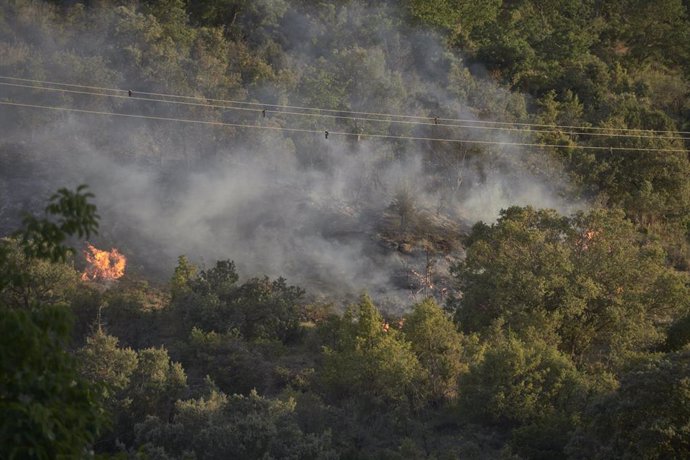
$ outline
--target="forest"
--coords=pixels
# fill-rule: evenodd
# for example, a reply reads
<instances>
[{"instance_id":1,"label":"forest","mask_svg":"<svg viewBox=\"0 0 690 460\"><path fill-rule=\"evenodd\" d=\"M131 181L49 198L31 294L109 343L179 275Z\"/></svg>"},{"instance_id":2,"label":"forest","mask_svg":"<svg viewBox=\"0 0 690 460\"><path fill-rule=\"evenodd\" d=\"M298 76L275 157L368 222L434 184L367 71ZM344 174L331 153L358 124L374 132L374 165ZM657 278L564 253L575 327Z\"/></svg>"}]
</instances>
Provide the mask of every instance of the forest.
<instances>
[{"instance_id":1,"label":"forest","mask_svg":"<svg viewBox=\"0 0 690 460\"><path fill-rule=\"evenodd\" d=\"M690 0L2 0L0 8L0 459L200 460L205 459L665 459L690 457Z\"/></svg>"}]
</instances>

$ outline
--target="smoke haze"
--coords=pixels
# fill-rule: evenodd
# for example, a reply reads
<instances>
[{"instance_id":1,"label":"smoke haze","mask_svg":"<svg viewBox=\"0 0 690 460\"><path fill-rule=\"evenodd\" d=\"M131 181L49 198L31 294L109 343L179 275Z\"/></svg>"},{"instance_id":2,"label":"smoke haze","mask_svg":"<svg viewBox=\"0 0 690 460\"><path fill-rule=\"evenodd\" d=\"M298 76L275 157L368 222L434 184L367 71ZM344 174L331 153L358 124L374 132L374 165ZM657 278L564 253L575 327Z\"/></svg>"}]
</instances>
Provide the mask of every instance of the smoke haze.
<instances>
[{"instance_id":1,"label":"smoke haze","mask_svg":"<svg viewBox=\"0 0 690 460\"><path fill-rule=\"evenodd\" d=\"M537 169L539 152L528 152L513 146L483 146L366 138L358 142L351 138L250 129L237 130L155 121L53 113L0 108L0 121L11 128L4 134L0 148L2 206L0 216L3 232L15 226L20 209L36 210L56 187L89 183L102 217L100 243L119 247L139 271L167 278L181 253L209 267L217 259L234 259L242 276L283 276L318 296L346 298L366 290L379 299L401 302L411 291L396 280L401 270L422 267L420 250L402 250L387 236L398 224L392 203L401 191L409 195L427 227L457 234L478 220L494 221L500 210L515 204L571 211L572 206L561 197L566 186L555 168ZM349 110L429 115L456 118L475 118L470 102L482 109L518 113L525 102L487 81L472 77L458 56L450 55L431 32L408 29L396 23L371 23L382 17L399 17L386 7L336 6L317 18L279 1L261 1L276 21L266 24L247 40L259 40L259 32L270 35L287 52L273 65L290 78L290 84L261 83L246 88L249 100L324 107L335 95L347 98ZM243 113L74 95L47 94L18 88L0 87L0 99L152 115L340 131L519 142L530 141L525 136L511 137L498 132L302 117L275 114ZM108 55L98 45L107 39L95 38L98 24L85 28L65 43L60 23L26 24L17 22L13 44L2 49L3 75L29 75L19 62L8 59L15 52L41 58L45 70L35 77L53 81L84 82L80 69L55 64L69 54L102 66L101 85L165 92L168 87L124 78L115 54L133 44L113 31ZM100 21L113 24L130 12L118 8ZM440 257L458 257L462 251L454 248ZM422 239L408 236L411 246Z\"/></svg>"}]
</instances>

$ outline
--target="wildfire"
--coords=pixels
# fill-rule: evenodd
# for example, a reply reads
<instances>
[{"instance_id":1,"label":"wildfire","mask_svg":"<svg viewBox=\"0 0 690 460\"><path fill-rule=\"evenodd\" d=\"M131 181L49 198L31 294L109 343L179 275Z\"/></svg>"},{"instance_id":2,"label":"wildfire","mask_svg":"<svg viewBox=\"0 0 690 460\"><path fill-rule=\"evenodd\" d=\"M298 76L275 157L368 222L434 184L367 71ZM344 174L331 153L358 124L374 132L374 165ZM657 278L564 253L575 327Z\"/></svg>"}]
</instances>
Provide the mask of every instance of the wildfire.
<instances>
[{"instance_id":1,"label":"wildfire","mask_svg":"<svg viewBox=\"0 0 690 460\"><path fill-rule=\"evenodd\" d=\"M589 243L593 241L598 236L600 232L596 230L592 229L586 229L583 233L577 242L581 249L585 251L589 249Z\"/></svg>"},{"instance_id":2,"label":"wildfire","mask_svg":"<svg viewBox=\"0 0 690 460\"><path fill-rule=\"evenodd\" d=\"M92 245L87 243L87 248L84 252L88 265L81 277L82 281L112 281L118 279L124 275L126 264L126 257L114 248L109 251L100 250Z\"/></svg>"}]
</instances>

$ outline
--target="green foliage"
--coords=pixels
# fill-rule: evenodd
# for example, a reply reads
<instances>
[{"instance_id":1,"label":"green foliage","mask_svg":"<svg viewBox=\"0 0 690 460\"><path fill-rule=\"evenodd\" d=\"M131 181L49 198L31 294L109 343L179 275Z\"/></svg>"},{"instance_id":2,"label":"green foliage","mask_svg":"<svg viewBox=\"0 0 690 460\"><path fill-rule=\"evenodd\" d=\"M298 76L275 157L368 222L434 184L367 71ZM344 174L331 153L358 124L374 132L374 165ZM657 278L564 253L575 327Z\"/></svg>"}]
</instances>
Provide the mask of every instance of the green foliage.
<instances>
[{"instance_id":1,"label":"green foliage","mask_svg":"<svg viewBox=\"0 0 690 460\"><path fill-rule=\"evenodd\" d=\"M501 4L501 0L493 0L486 2L480 3L464 0L446 0L433 2L428 0L411 0L408 7L412 15L422 21L452 30L457 29L466 34L470 34L474 28L495 19Z\"/></svg>"},{"instance_id":2,"label":"green foliage","mask_svg":"<svg viewBox=\"0 0 690 460\"><path fill-rule=\"evenodd\" d=\"M73 192L67 189L61 189L50 198L50 203L45 209L46 218L37 218L31 215L24 216L22 231L18 232L25 255L29 258L45 259L55 262L64 261L68 255L75 251L64 244L67 237L75 235L81 238L88 238L97 232L99 216L96 212L96 206L88 201L94 195L83 191L88 187L81 185Z\"/></svg>"},{"instance_id":3,"label":"green foliage","mask_svg":"<svg viewBox=\"0 0 690 460\"><path fill-rule=\"evenodd\" d=\"M467 371L479 348L474 337L467 337L458 332L453 322L431 298L415 305L411 313L404 318L404 324L402 329L405 339L411 343L413 350L426 373L428 384L428 392L430 400L436 402L453 399L457 396L458 379L461 374Z\"/></svg>"},{"instance_id":4,"label":"green foliage","mask_svg":"<svg viewBox=\"0 0 690 460\"><path fill-rule=\"evenodd\" d=\"M338 332L338 340L334 348L324 348L324 361L321 378L329 395L336 400L354 396L368 407L373 408L389 405L415 405L421 397L421 388L424 377L423 370L409 343L400 333L386 323L368 296L364 296L360 303L349 308L342 318Z\"/></svg>"},{"instance_id":5,"label":"green foliage","mask_svg":"<svg viewBox=\"0 0 690 460\"><path fill-rule=\"evenodd\" d=\"M409 0L400 9L363 1L311 2L304 0L169 0L62 2L17 0L0 5L0 74L201 97L355 110L457 117L456 104L477 119L571 126L534 134L533 141L569 147L527 150L513 161L544 177L567 173L569 199L608 207L567 217L528 208L508 208L494 224L477 224L467 238L467 258L453 269L462 297L449 302L462 334L431 300L415 305L400 331L385 321L367 297L341 317L319 318L308 341L302 340L305 293L281 279L255 278L240 282L233 263L225 260L201 271L181 257L168 292L123 282L105 292L79 284L70 262L69 237L95 234L98 217L85 189L58 191L42 218L26 217L24 230L0 244L0 320L3 336L0 382L0 457L85 457L97 438L96 450L142 458L335 458L490 458L565 458L581 458L682 458L688 450L687 403L688 281L686 270L690 267L690 161L686 153L632 149L685 149L687 141L665 131L690 130L688 1L523 0L519 1ZM478 181L503 153L479 146L434 143L420 147L422 168L453 196L473 191L465 173L475 163ZM163 152L181 146L190 164L199 150L186 143L208 131L153 122L155 137L135 128L137 142ZM403 233L427 230L426 209L403 187L390 204ZM58 304L69 303L78 318L78 340L98 315L110 334L95 329L78 352L79 369L69 352L67 314ZM415 128L391 123L332 119L333 131L411 134ZM300 136L283 140L308 167L329 167L309 142ZM39 111L22 111L4 124L32 129L52 119ZM85 101L64 93L64 101L86 103L91 110L120 111L126 102L106 97ZM238 114L190 107L188 117L245 122ZM208 374L229 397L219 391L198 399L199 381ZM252 391L293 393L299 403L261 398ZM295 127L322 130L323 120L292 118ZM220 141L233 137L258 142L240 132L216 130L211 134ZM620 129L655 130L657 136L622 137ZM119 142L120 130L102 129L100 143ZM182 116L178 108L151 107L149 115ZM113 413L113 429L103 432L103 405ZM287 127L288 119L273 113L265 122ZM442 43L420 28L431 24L445 39ZM381 143L385 155L398 156L399 145ZM376 186L375 162L361 176ZM458 132L436 125L434 133L454 138ZM582 413L587 394L604 392ZM600 135L578 134L574 127L594 127ZM171 359L163 345L185 364L189 375ZM37 103L50 101L48 93L34 96ZM8 99L21 94L6 87ZM648 358L660 349L672 353ZM315 344L327 346L318 356Z\"/></svg>"},{"instance_id":6,"label":"green foliage","mask_svg":"<svg viewBox=\"0 0 690 460\"><path fill-rule=\"evenodd\" d=\"M117 336L122 343L137 348L146 347L158 342L160 336L164 334L165 324L161 324L159 317L164 316L166 308L169 302L169 297L146 283L127 280L120 280L118 289L105 292L100 301L97 314L110 333Z\"/></svg>"},{"instance_id":7,"label":"green foliage","mask_svg":"<svg viewBox=\"0 0 690 460\"><path fill-rule=\"evenodd\" d=\"M690 449L690 352L687 348L675 353L652 358L636 366L623 376L618 390L592 403L585 417L585 426L575 434L569 446L571 458L611 459L616 458L683 458Z\"/></svg>"},{"instance_id":8,"label":"green foliage","mask_svg":"<svg viewBox=\"0 0 690 460\"><path fill-rule=\"evenodd\" d=\"M586 388L585 382L570 359L551 346L537 339L530 342L523 341L512 334L504 338L496 337L484 354L483 359L470 367L470 371L460 379L460 412L473 419L488 423L506 426L513 426L537 421L559 414L567 414L577 410L583 404Z\"/></svg>"},{"instance_id":9,"label":"green foliage","mask_svg":"<svg viewBox=\"0 0 690 460\"><path fill-rule=\"evenodd\" d=\"M511 431L510 449L522 458L549 460L555 458L567 458L566 453L573 429L577 424L579 417L566 413L557 413L534 422L523 425Z\"/></svg>"},{"instance_id":10,"label":"green foliage","mask_svg":"<svg viewBox=\"0 0 690 460\"><path fill-rule=\"evenodd\" d=\"M0 240L0 348L2 355L0 375L0 455L4 458L31 458L82 457L87 455L94 440L105 424L106 418L98 397L98 388L79 375L75 359L68 352L72 322L71 316L64 306L52 305L61 301L74 282L74 274L69 267L56 265L74 251L64 243L70 235L88 236L97 230L97 216L95 206L89 203L90 194L81 192L86 188L82 186L74 192L62 188L50 199L45 218L25 216L23 229L17 232L18 240Z\"/></svg>"},{"instance_id":11,"label":"green foliage","mask_svg":"<svg viewBox=\"0 0 690 460\"><path fill-rule=\"evenodd\" d=\"M687 68L688 51L687 42L690 31L688 20L688 6L681 0L661 0L653 4L640 0L632 0L625 2L621 2L614 14L620 14L623 21L617 24L621 27L619 34L629 48L629 57L638 62L645 62L654 61L666 64L681 64Z\"/></svg>"},{"instance_id":12,"label":"green foliage","mask_svg":"<svg viewBox=\"0 0 690 460\"><path fill-rule=\"evenodd\" d=\"M295 286L291 286L282 278L272 281L267 277L261 278L253 278L238 286L236 284L238 278L233 261L218 261L213 269L200 271L196 276L185 258L181 258L173 279L174 306L184 320L184 327L189 328L195 326L207 331L225 332L236 329L248 340L258 339L288 341L298 338L300 331L298 305L305 291Z\"/></svg>"},{"instance_id":13,"label":"green foliage","mask_svg":"<svg viewBox=\"0 0 690 460\"><path fill-rule=\"evenodd\" d=\"M305 291L298 287L288 285L283 278L271 281L268 277L251 279L243 284L235 293L232 304L239 319L237 322L242 333L247 339L258 338L277 339L285 342L297 338L300 332L298 302L302 299Z\"/></svg>"},{"instance_id":14,"label":"green foliage","mask_svg":"<svg viewBox=\"0 0 690 460\"><path fill-rule=\"evenodd\" d=\"M601 151L592 157L582 156L575 157L568 165L576 173L597 190L605 191L611 204L623 207L635 221L647 226L660 222L672 223L687 213L690 208L690 187L685 179L690 173L690 162L683 152L627 152L623 154L613 154ZM616 99L609 108L610 114L602 123L603 127L613 129L624 128L660 130L674 130L673 121L661 111L639 104L638 100L627 95ZM652 149L675 149L682 148L681 144L671 136L659 135L659 138L622 138L618 140L607 141L605 145L624 149L630 147ZM595 145L603 145L602 141L596 141Z\"/></svg>"},{"instance_id":15,"label":"green foliage","mask_svg":"<svg viewBox=\"0 0 690 460\"><path fill-rule=\"evenodd\" d=\"M309 96L303 101L309 105L330 108L339 108L343 105L341 101L345 100L347 94L344 82L340 80L335 70L329 71L326 60L322 60L321 62L317 62L315 66L305 69L301 83L302 87L309 90L306 92Z\"/></svg>"},{"instance_id":16,"label":"green foliage","mask_svg":"<svg viewBox=\"0 0 690 460\"><path fill-rule=\"evenodd\" d=\"M219 297L224 297L228 295L234 287L239 278L236 272L234 262L225 260L227 261L217 261L214 268L207 270L202 270L191 284L191 288L195 293L205 295L213 293ZM183 260L181 257L180 264L176 269L176 277L179 269L184 269L189 270L189 268L184 268Z\"/></svg>"},{"instance_id":17,"label":"green foliage","mask_svg":"<svg viewBox=\"0 0 690 460\"><path fill-rule=\"evenodd\" d=\"M86 456L98 433L105 425L106 417L97 397L99 389L78 374L76 359L67 352L71 327L70 315L64 308L47 306L39 309L25 310L11 310L0 307L0 348L2 355L0 362L0 456L8 459L28 458L47 459L65 457L77 458Z\"/></svg>"},{"instance_id":18,"label":"green foliage","mask_svg":"<svg viewBox=\"0 0 690 460\"><path fill-rule=\"evenodd\" d=\"M174 299L189 293L191 289L191 282L196 276L197 269L194 265L190 263L186 256L179 256L178 261L178 265L175 267L173 276L171 280L171 293Z\"/></svg>"},{"instance_id":19,"label":"green foliage","mask_svg":"<svg viewBox=\"0 0 690 460\"><path fill-rule=\"evenodd\" d=\"M670 351L676 351L680 350L690 343L690 316L684 316L675 321L669 328L667 332L667 337L665 347Z\"/></svg>"},{"instance_id":20,"label":"green foliage","mask_svg":"<svg viewBox=\"0 0 690 460\"><path fill-rule=\"evenodd\" d=\"M99 328L87 338L86 344L77 354L82 374L91 381L100 383L103 391L103 398L110 403L129 386L131 376L137 365L137 353L129 348L118 348L118 338L107 334Z\"/></svg>"},{"instance_id":21,"label":"green foliage","mask_svg":"<svg viewBox=\"0 0 690 460\"><path fill-rule=\"evenodd\" d=\"M567 220L552 211L515 208L511 208L503 212L497 223L491 226L481 223L474 226L467 240L467 258L455 267L455 273L463 294L455 316L464 331L478 331L489 326L493 320L509 313L511 327L523 329L543 321L541 314L550 310L549 297L566 289L569 281L564 276L571 268L566 249L562 244L563 234L567 229ZM553 309L561 302L554 302Z\"/></svg>"},{"instance_id":22,"label":"green foliage","mask_svg":"<svg viewBox=\"0 0 690 460\"><path fill-rule=\"evenodd\" d=\"M77 287L79 276L72 266L63 262L56 262L28 256L20 248L20 243L16 240L0 240L4 254L4 263L7 267L11 267L9 275L21 276L22 281L10 283L4 290L0 291L0 303L11 308L29 308L34 305L57 305L62 304L72 297Z\"/></svg>"},{"instance_id":23,"label":"green foliage","mask_svg":"<svg viewBox=\"0 0 690 460\"><path fill-rule=\"evenodd\" d=\"M320 434L313 433L307 434L301 431L294 418L295 404L293 400L283 401L266 399L253 392L248 396L228 396L213 389L208 397L195 400L180 401L176 404L175 413L170 423L155 417L150 418L137 426L138 443L142 444L144 452L165 452L168 458L194 458L221 459L231 458L240 459L273 458L326 459L338 458L330 446L330 437L328 433Z\"/></svg>"},{"instance_id":24,"label":"green foliage","mask_svg":"<svg viewBox=\"0 0 690 460\"><path fill-rule=\"evenodd\" d=\"M622 219L621 213L596 211L588 214L580 214L574 218L575 228L591 232L574 238L576 259L578 297L586 300L586 307L571 316L567 316L561 334L567 344L566 349L577 350L587 350L586 354L597 356L599 360L615 360L623 356L625 352L658 344L662 339L663 325L688 309L688 280L686 275L667 268L665 252L653 241L641 239L631 224ZM581 238L591 235L589 244Z\"/></svg>"},{"instance_id":25,"label":"green foliage","mask_svg":"<svg viewBox=\"0 0 690 460\"><path fill-rule=\"evenodd\" d=\"M503 2L498 12L492 19L473 29L464 42L472 49L476 51L476 57L493 69L504 73L506 79L515 85L535 91L539 91L560 74L561 64L587 55L590 47L595 43L604 24L600 18L596 18L591 2L571 0L539 2L530 1L518 2Z\"/></svg>"},{"instance_id":26,"label":"green foliage","mask_svg":"<svg viewBox=\"0 0 690 460\"><path fill-rule=\"evenodd\" d=\"M540 109L539 114L536 119L537 123L544 125L587 126L587 123L583 119L584 105L582 104L578 95L568 89L562 98L558 98L555 90L551 90L542 97L538 102ZM565 130L554 129L546 133L542 133L538 136L542 142L546 144L567 145L575 146L575 140L565 132Z\"/></svg>"},{"instance_id":27,"label":"green foliage","mask_svg":"<svg viewBox=\"0 0 690 460\"><path fill-rule=\"evenodd\" d=\"M100 398L110 411L113 419L112 429L104 433L99 442L104 448L114 449L117 443L133 441L134 435L133 429L135 423L149 416L159 416L166 420L171 414L174 404L187 390L186 375L180 364L171 362L166 350L162 348L147 348L137 352L129 348L120 348L116 337L106 334L100 327L88 337L86 345L78 352L82 374L101 388Z\"/></svg>"},{"instance_id":28,"label":"green foliage","mask_svg":"<svg viewBox=\"0 0 690 460\"><path fill-rule=\"evenodd\" d=\"M664 251L655 243L642 237L619 212L597 210L565 219L550 211L536 211L530 208L510 208L494 225L477 224L469 235L466 259L455 267L455 274L463 293L463 298L450 303L456 307L456 318L465 331L487 331L496 320L504 321L507 328L526 336L537 335L557 346L578 362L620 363L627 353L657 344L662 340L662 325L687 309L688 289L686 276L666 267Z\"/></svg>"},{"instance_id":29,"label":"green foliage","mask_svg":"<svg viewBox=\"0 0 690 460\"><path fill-rule=\"evenodd\" d=\"M75 338L81 346L85 339L91 335L95 327L103 327L111 335L116 336L120 343L136 349L150 346L159 343L162 336L168 334L173 324L166 320L170 298L169 294L134 276L129 276L117 281L117 285L103 291L99 285L90 283L79 283L68 299L71 309L75 316Z\"/></svg>"},{"instance_id":30,"label":"green foliage","mask_svg":"<svg viewBox=\"0 0 690 460\"><path fill-rule=\"evenodd\" d=\"M29 280L29 274L22 270L19 264L31 264L35 260L40 266L40 261L46 261L55 263L64 261L74 250L65 244L68 237L75 236L87 238L97 232L99 217L96 212L96 207L88 200L94 196L88 192L83 193L87 186L81 185L73 192L67 189L61 189L50 198L50 203L45 209L46 217L40 218L29 215L24 217L22 229L16 233L17 243L7 240L0 240L0 291L10 288L26 291ZM12 255L13 251L12 246L16 244L24 256Z\"/></svg>"},{"instance_id":31,"label":"green foliage","mask_svg":"<svg viewBox=\"0 0 690 460\"><path fill-rule=\"evenodd\" d=\"M221 391L230 394L249 394L253 388L264 393L271 387L271 368L261 354L245 341L239 334L230 332L225 334L213 332L205 332L195 327L191 332L185 353L185 360L187 368L196 372L201 377L210 376Z\"/></svg>"},{"instance_id":32,"label":"green foliage","mask_svg":"<svg viewBox=\"0 0 690 460\"><path fill-rule=\"evenodd\" d=\"M174 402L181 397L186 389L186 375L181 365L170 360L167 350L163 348L148 348L139 351L137 367L133 371L127 393L127 397L131 398L132 402L131 413L137 419L142 419L144 415L159 414L166 419L171 413Z\"/></svg>"}]
</instances>

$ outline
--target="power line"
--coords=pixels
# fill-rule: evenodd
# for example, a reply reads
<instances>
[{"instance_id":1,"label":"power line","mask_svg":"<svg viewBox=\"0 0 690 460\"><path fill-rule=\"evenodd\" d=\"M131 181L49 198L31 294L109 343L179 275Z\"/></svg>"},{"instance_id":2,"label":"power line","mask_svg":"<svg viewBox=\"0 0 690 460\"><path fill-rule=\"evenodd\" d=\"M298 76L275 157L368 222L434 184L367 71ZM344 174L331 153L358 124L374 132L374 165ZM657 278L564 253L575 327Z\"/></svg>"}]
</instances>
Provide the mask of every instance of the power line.
<instances>
[{"instance_id":1,"label":"power line","mask_svg":"<svg viewBox=\"0 0 690 460\"><path fill-rule=\"evenodd\" d=\"M84 91L14 83L0 82L0 86L6 86L48 91L122 99L171 104L229 110L282 114L300 116L351 120L414 125L449 127L476 130L488 130L507 131L527 134L542 133L594 136L600 137L641 138L684 140L690 140L690 137L664 136L645 134L631 134L591 132L559 131L551 129L538 129L495 126L484 126L464 125L404 120L395 120L357 117L328 114L308 113L279 110L279 111L255 108L220 105L196 102L175 101L144 97L134 95L106 94Z\"/></svg>"},{"instance_id":2,"label":"power line","mask_svg":"<svg viewBox=\"0 0 690 460\"><path fill-rule=\"evenodd\" d=\"M378 112L351 111L303 106L272 104L224 99L214 99L197 96L187 96L168 93L161 93L141 91L136 90L138 94L150 96L166 97L207 102L216 102L267 108L304 110L329 113L380 116L392 118L442 121L492 125L533 127L542 128L601 131L632 132L653 134L690 134L690 131L658 130L598 127L577 125L564 125L518 122L507 122L438 117L413 115L402 115ZM43 84L100 90L121 93L129 93L126 89L112 88L65 83L6 76L0 75L0 79L12 80Z\"/></svg>"},{"instance_id":3,"label":"power line","mask_svg":"<svg viewBox=\"0 0 690 460\"><path fill-rule=\"evenodd\" d=\"M408 136L401 136L382 134L361 134L345 132L270 126L188 119L122 113L71 108L20 103L9 101L0 101L0 105L49 110L132 118L199 124L214 126L272 130L280 131L319 134L326 132L330 135L363 137L372 138L441 142L470 144L549 148L569 148L589 150L616 151L635 151L671 153L686 152L686 149L672 149L654 148L591 146L527 143L507 142L466 139L456 139Z\"/></svg>"},{"instance_id":4,"label":"power line","mask_svg":"<svg viewBox=\"0 0 690 460\"><path fill-rule=\"evenodd\" d=\"M121 117L125 117L156 120L163 121L170 121L211 125L231 127L256 128L273 130L277 130L294 132L317 133L322 133L323 131L319 130L295 128L255 125L250 125L222 122L164 117L135 114L130 114L114 112L100 111L64 107L48 106L33 104L18 103L11 101L0 101L0 105L14 106L19 107L43 109L101 115Z\"/></svg>"}]
</instances>

